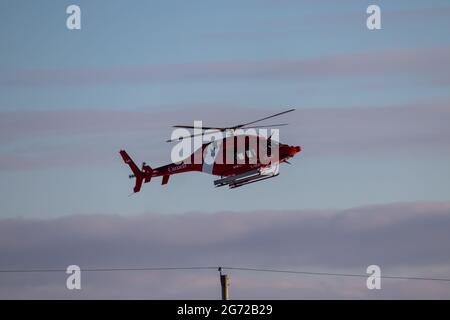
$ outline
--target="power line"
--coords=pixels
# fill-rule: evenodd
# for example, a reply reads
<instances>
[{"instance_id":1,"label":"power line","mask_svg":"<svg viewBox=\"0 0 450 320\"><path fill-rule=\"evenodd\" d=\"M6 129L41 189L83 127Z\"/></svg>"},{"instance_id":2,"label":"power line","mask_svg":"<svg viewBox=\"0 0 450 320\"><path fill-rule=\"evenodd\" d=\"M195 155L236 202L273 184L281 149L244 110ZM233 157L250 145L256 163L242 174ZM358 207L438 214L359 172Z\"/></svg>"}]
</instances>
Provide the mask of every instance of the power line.
<instances>
[{"instance_id":1,"label":"power line","mask_svg":"<svg viewBox=\"0 0 450 320\"><path fill-rule=\"evenodd\" d=\"M289 270L269 269L249 268L241 267L222 267L222 269L247 271L262 272L282 273L293 274L311 275L324 276L350 277L362 277L366 278L370 275L366 274L361 274L339 273L322 272L302 271ZM450 282L450 278L436 278L422 277L402 276L398 276L382 275L381 278L384 279L415 280L439 281Z\"/></svg>"},{"instance_id":2,"label":"power line","mask_svg":"<svg viewBox=\"0 0 450 320\"><path fill-rule=\"evenodd\" d=\"M217 266L194 266L190 267L146 267L124 268L80 268L84 272L104 272L127 271L160 271L205 270L234 270L238 271L261 272L292 274L306 275L323 276L348 277L361 277L366 278L371 275L366 274L346 273L316 272L312 271L296 270L268 269L244 267L231 267L225 266L221 267ZM422 277L405 276L383 275L380 277L384 279L411 280L435 281L450 282L450 278ZM0 273L40 273L63 272L67 271L64 269L2 269Z\"/></svg>"},{"instance_id":3,"label":"power line","mask_svg":"<svg viewBox=\"0 0 450 320\"><path fill-rule=\"evenodd\" d=\"M84 272L104 272L125 271L159 271L182 270L209 270L213 269L217 271L218 267L204 266L198 267L147 267L125 268L80 268ZM66 269L5 269L0 271L0 273L41 273L62 272L66 272Z\"/></svg>"}]
</instances>

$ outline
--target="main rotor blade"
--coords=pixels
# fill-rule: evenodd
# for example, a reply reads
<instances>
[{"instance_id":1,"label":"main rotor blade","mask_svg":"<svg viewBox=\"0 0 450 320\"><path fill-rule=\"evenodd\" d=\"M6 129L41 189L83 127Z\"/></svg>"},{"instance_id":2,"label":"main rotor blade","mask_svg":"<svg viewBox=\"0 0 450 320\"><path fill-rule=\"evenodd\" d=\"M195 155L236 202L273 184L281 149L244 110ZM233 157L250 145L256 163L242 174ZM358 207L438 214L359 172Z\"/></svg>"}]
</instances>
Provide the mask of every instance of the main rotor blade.
<instances>
[{"instance_id":1,"label":"main rotor blade","mask_svg":"<svg viewBox=\"0 0 450 320\"><path fill-rule=\"evenodd\" d=\"M184 136L177 139L172 139L166 140L167 143L172 142L181 141L182 139L191 138L198 136L209 135L209 134L213 134L215 132L207 132L209 133L205 133L193 134L189 136ZM217 129L215 130L219 132L222 130L217 130Z\"/></svg>"},{"instance_id":2,"label":"main rotor blade","mask_svg":"<svg viewBox=\"0 0 450 320\"><path fill-rule=\"evenodd\" d=\"M286 111L285 111L262 118L254 121L242 124L239 125L234 128L241 128L245 126L259 122L265 120L288 113L293 111L296 109L291 109Z\"/></svg>"},{"instance_id":3,"label":"main rotor blade","mask_svg":"<svg viewBox=\"0 0 450 320\"><path fill-rule=\"evenodd\" d=\"M231 129L236 129L240 128L265 120L285 114L293 111L296 109L290 109L285 111L268 116L257 120L234 126L228 127L200 127L184 125L175 125L172 127L176 128L197 129L208 130L212 130L225 131ZM280 125L271 125L274 126L283 126L287 124L282 124ZM257 126L253 128L255 128L260 127L258 126ZM269 127L267 126L261 126L262 127Z\"/></svg>"},{"instance_id":4,"label":"main rotor blade","mask_svg":"<svg viewBox=\"0 0 450 320\"><path fill-rule=\"evenodd\" d=\"M175 125L171 127L178 128L194 129L211 130L216 130L223 131L227 129L228 128L216 127L198 127L194 126L180 125Z\"/></svg>"},{"instance_id":5,"label":"main rotor blade","mask_svg":"<svg viewBox=\"0 0 450 320\"><path fill-rule=\"evenodd\" d=\"M284 126L288 125L288 123L284 123L282 124L274 124L262 125L246 127L241 127L241 129L247 129L260 128L264 128L277 127Z\"/></svg>"}]
</instances>

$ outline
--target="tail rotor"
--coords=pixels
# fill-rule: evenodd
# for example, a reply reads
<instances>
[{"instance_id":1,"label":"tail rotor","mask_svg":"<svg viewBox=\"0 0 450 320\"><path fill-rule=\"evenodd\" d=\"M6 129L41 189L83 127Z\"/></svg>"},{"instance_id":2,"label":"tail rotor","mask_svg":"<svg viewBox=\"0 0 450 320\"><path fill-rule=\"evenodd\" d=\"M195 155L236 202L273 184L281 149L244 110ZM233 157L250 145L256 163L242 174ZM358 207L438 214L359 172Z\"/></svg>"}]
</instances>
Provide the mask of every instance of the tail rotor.
<instances>
[{"instance_id":1,"label":"tail rotor","mask_svg":"<svg viewBox=\"0 0 450 320\"><path fill-rule=\"evenodd\" d=\"M137 166L125 150L120 150L120 154L123 160L130 168L132 172L129 176L130 179L136 178L134 189L133 187L134 194L140 191L143 182L148 182L151 180L152 172L153 171L150 166L146 165L145 161L142 164L142 169L139 169Z\"/></svg>"}]
</instances>

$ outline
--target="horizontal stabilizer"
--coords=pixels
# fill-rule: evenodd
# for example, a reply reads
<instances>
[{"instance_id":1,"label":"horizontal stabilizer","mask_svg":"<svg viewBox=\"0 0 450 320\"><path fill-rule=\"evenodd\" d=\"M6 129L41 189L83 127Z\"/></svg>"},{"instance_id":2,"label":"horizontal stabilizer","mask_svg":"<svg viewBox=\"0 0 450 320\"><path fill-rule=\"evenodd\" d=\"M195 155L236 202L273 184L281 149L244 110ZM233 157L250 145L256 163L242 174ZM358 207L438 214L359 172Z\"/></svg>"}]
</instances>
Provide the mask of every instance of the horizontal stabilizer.
<instances>
[{"instance_id":1,"label":"horizontal stabilizer","mask_svg":"<svg viewBox=\"0 0 450 320\"><path fill-rule=\"evenodd\" d=\"M164 185L168 183L170 175L164 175L162 181L162 185Z\"/></svg>"}]
</instances>

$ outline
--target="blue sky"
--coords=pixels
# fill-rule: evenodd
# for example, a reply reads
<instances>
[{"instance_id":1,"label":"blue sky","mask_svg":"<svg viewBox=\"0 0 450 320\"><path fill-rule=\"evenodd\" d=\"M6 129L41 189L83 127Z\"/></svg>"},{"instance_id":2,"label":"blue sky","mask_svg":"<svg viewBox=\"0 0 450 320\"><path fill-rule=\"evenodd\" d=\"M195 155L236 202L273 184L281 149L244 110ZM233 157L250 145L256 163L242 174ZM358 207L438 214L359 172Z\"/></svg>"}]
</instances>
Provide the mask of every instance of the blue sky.
<instances>
[{"instance_id":1,"label":"blue sky","mask_svg":"<svg viewBox=\"0 0 450 320\"><path fill-rule=\"evenodd\" d=\"M449 47L450 7L446 1L377 1L382 10L382 31L368 31L365 26L367 1L267 1L212 2L205 1L137 1L130 4L124 2L78 1L82 12L82 30L70 31L65 28L65 8L71 1L5 1L1 2L0 104L3 120L0 178L0 217L42 217L89 213L135 214L149 211L169 213L197 211L274 209L345 208L359 205L400 201L449 200L450 183L448 130L437 119L448 119L449 86L447 53ZM146 161L155 168L169 160L171 145L163 143L171 133L170 126L179 122L188 124L196 120L222 125L249 120L289 107L297 107L296 115L288 118L292 127L280 132L282 142L304 146L304 152L293 160L293 166L284 167L277 179L235 190L213 189L213 176L198 174L174 176L168 186L161 187L158 178L145 186L140 194L127 198L132 182L127 179L128 169L120 161L117 151L125 147L137 162ZM370 108L379 110L380 132L408 123L397 145L391 145L396 138L387 134L376 141L367 140L366 149L357 151L352 135L368 138L363 131L371 117L363 115L356 120L344 119L341 124L355 130L342 136L322 117L314 112L339 110L360 112ZM390 120L383 108L433 108L436 104L441 112L434 120L421 125L420 118ZM316 143L324 147L341 144L347 152L314 150ZM416 147L407 140L416 133L421 140ZM138 129L129 113L137 113ZM377 128L373 126L368 136L377 135ZM435 144L429 134L443 139ZM261 201L261 194L269 194L265 201Z\"/></svg>"},{"instance_id":2,"label":"blue sky","mask_svg":"<svg viewBox=\"0 0 450 320\"><path fill-rule=\"evenodd\" d=\"M449 278L450 174L450 6L448 1L275 0L223 1L5 1L0 1L0 185L0 269L62 268L75 263L83 267L153 267L203 264L364 274L368 264L379 264L385 274ZM124 148L138 163L145 161L154 168L169 162L172 145L165 142L170 136L172 125L202 120L204 125L223 126L249 121L293 107L298 110L276 120L291 123L280 131L281 142L301 146L303 151L281 168L279 177L233 190L213 187L214 176L192 173L172 176L168 185L162 186L160 177L145 185L140 193L128 198L134 184L117 151ZM146 278L134 273L86 275L81 292L68 292L63 274L2 274L0 298L217 298L217 273L208 274L190 272L175 274L149 273ZM275 275L269 276L231 272L233 298L449 298L448 283L383 282L383 291L368 290L360 279L316 279ZM381 6L382 30L370 31L366 28L366 7L372 3ZM81 8L82 30L70 31L66 28L66 6L77 3Z\"/></svg>"}]
</instances>

